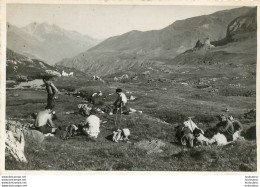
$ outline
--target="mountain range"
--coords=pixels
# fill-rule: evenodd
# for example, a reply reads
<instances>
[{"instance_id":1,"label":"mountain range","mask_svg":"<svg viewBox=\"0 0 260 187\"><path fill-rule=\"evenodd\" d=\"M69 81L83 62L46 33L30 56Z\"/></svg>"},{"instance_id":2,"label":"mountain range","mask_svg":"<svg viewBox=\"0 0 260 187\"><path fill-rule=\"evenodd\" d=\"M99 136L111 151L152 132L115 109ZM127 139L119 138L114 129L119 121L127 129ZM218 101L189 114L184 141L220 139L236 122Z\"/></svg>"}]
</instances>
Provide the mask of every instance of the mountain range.
<instances>
[{"instance_id":1,"label":"mountain range","mask_svg":"<svg viewBox=\"0 0 260 187\"><path fill-rule=\"evenodd\" d=\"M71 67L82 70L85 72L94 72L101 75L111 74L126 69L138 69L154 62L155 61L172 61L177 56L188 50L193 48L199 39L208 38L212 41L219 41L225 39L228 33L227 29L231 23L231 22L248 13L253 8L247 7L242 7L234 9L221 11L208 15L204 15L176 21L172 24L160 30L155 30L143 32L139 31L131 31L119 36L115 36L107 39L99 44L72 58L64 59L57 64L64 66Z\"/></svg>"},{"instance_id":2,"label":"mountain range","mask_svg":"<svg viewBox=\"0 0 260 187\"><path fill-rule=\"evenodd\" d=\"M61 28L56 25L50 25L46 23L32 23L24 27L19 28L7 22L7 47L12 50L16 52L27 56L32 58L36 58L44 61L47 63L52 65L64 58L72 57L96 45L101 41L90 37L86 35L83 35L75 31L68 31Z\"/></svg>"}]
</instances>

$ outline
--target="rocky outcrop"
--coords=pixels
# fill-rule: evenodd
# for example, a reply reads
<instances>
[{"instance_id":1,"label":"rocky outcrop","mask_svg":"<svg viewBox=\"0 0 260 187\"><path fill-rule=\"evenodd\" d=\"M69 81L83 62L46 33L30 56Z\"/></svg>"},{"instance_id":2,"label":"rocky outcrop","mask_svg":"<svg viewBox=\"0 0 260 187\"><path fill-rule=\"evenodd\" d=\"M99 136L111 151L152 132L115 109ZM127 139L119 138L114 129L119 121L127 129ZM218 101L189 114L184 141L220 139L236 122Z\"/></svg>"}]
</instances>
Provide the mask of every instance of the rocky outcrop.
<instances>
[{"instance_id":1,"label":"rocky outcrop","mask_svg":"<svg viewBox=\"0 0 260 187\"><path fill-rule=\"evenodd\" d=\"M210 43L210 39L209 38L205 38L203 39L199 39L196 44L194 48L195 49L203 49L205 50L216 47Z\"/></svg>"},{"instance_id":2,"label":"rocky outcrop","mask_svg":"<svg viewBox=\"0 0 260 187\"><path fill-rule=\"evenodd\" d=\"M27 124L23 124L18 121L7 120L6 123L6 133L5 146L6 144L5 156L11 159L15 159L16 161L21 162L27 163L28 162L24 153L24 149L25 145L29 142L29 144L34 143L39 144L43 142L45 135L40 132L35 130L31 130L29 129Z\"/></svg>"},{"instance_id":3,"label":"rocky outcrop","mask_svg":"<svg viewBox=\"0 0 260 187\"><path fill-rule=\"evenodd\" d=\"M7 130L6 129L6 134L5 147L6 145L5 150L6 148L5 155L7 157L11 157L15 159L15 160L19 162L23 162L27 163L28 162L24 154L24 150L25 142L24 138L23 133L19 132L14 132Z\"/></svg>"},{"instance_id":4,"label":"rocky outcrop","mask_svg":"<svg viewBox=\"0 0 260 187\"><path fill-rule=\"evenodd\" d=\"M9 123L10 122L7 122L6 127L6 134L5 145L6 145L5 149L5 153L6 157L10 157L14 159L19 162L23 162L27 163L27 160L24 154L24 150L25 142L24 136L20 126L17 126L13 125L13 122Z\"/></svg>"}]
</instances>

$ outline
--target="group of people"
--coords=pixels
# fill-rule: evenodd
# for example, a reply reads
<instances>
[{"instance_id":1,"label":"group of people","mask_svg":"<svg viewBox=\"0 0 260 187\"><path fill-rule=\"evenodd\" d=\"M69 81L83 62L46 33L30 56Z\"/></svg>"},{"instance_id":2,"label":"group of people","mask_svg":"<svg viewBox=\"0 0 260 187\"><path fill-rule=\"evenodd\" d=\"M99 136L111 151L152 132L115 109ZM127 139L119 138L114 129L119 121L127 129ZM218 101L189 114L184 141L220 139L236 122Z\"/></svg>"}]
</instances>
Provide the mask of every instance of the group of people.
<instances>
[{"instance_id":1,"label":"group of people","mask_svg":"<svg viewBox=\"0 0 260 187\"><path fill-rule=\"evenodd\" d=\"M177 127L176 137L179 142L190 147L193 147L195 143L196 144L202 145L205 143L206 145L215 143L218 145L225 145L234 141L240 138L241 138L241 133L244 129L242 124L237 120L236 120L231 116L227 116L223 114L221 114L217 116L219 120L219 124L218 122L215 127L209 129L205 132L201 129L189 118L189 120L184 122L185 123Z\"/></svg>"},{"instance_id":2,"label":"group of people","mask_svg":"<svg viewBox=\"0 0 260 187\"><path fill-rule=\"evenodd\" d=\"M54 115L55 117L54 104L55 94L59 93L59 91L51 81L49 78L43 78L47 93L47 105L45 110L39 112L36 118L35 123L35 128L45 134L51 133L55 133L58 128L54 125L53 120ZM183 144L186 144L188 141L191 148L193 145L194 140L198 142L214 143L211 141L204 136L205 135L202 129L200 129L190 118L188 121L184 122L185 123L177 128L176 139ZM213 134L222 133L220 134L224 135L227 141L232 141L234 138L234 134L236 133L240 134L244 129L242 124L238 120L234 120L233 116L226 116L222 114L218 116L220 122L215 126ZM98 116L98 114L95 110L91 110L85 121L82 125L81 131L90 138L97 138L100 131L100 124L101 120ZM116 90L117 96L117 100L113 103L115 110L115 128L119 129L118 128L118 120L121 121L121 114L128 110L127 103L128 100L126 96L120 88L117 88ZM113 132L113 133L118 135L118 132L121 132L120 129ZM126 134L125 132L121 134Z\"/></svg>"},{"instance_id":3,"label":"group of people","mask_svg":"<svg viewBox=\"0 0 260 187\"><path fill-rule=\"evenodd\" d=\"M44 110L39 112L36 117L34 125L35 129L40 131L45 134L50 134L48 133L55 134L57 130L62 128L60 127L57 128L53 121L54 116L56 115L54 110L55 97L56 99L55 95L60 93L59 91L52 82L51 78L45 77L43 79L47 93L47 105ZM99 133L100 133L100 124L101 120L98 116L98 114L95 110L91 110L90 114L87 117L81 129L81 130L84 134L90 138L97 138ZM118 112L120 112L120 116L126 105L127 101L127 97L126 96L122 91L120 88L116 89L117 96L118 96L114 104L116 111L116 117Z\"/></svg>"}]
</instances>

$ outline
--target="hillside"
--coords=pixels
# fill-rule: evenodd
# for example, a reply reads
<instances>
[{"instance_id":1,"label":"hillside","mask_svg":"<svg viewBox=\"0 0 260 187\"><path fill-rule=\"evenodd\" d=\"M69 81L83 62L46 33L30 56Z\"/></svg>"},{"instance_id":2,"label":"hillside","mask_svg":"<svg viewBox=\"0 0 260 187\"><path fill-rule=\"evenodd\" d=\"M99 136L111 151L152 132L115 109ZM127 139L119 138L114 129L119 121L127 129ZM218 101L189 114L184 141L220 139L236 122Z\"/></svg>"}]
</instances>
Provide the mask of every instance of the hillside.
<instances>
[{"instance_id":1,"label":"hillside","mask_svg":"<svg viewBox=\"0 0 260 187\"><path fill-rule=\"evenodd\" d=\"M247 66L253 65L253 68L255 68L256 61L257 47L257 12L256 7L250 11L244 15L238 17L231 21L226 30L226 36L224 39L217 41L211 43L216 46L207 50L203 49L197 50L196 45L194 49L186 51L185 53L179 55L174 59L169 64L187 65L191 66L200 64L209 65L226 65L243 68Z\"/></svg>"},{"instance_id":2,"label":"hillside","mask_svg":"<svg viewBox=\"0 0 260 187\"><path fill-rule=\"evenodd\" d=\"M120 70L127 70L129 67L137 69L144 66L152 61L159 60L168 60L173 58L187 50L193 48L198 39L208 37L213 41L220 40L226 36L226 29L230 22L236 18L248 12L251 8L245 7L235 9L222 11L220 11L209 15L205 15L177 21L171 25L161 30L156 30L144 32L136 31L132 31L119 36L112 37L106 40L94 47L72 58L65 59L58 63L61 65L71 67L82 70L86 72L95 72L98 74L110 74Z\"/></svg>"},{"instance_id":3,"label":"hillside","mask_svg":"<svg viewBox=\"0 0 260 187\"><path fill-rule=\"evenodd\" d=\"M35 79L36 78L40 78L42 74L46 74L46 70L49 71L55 71L60 73L64 70L66 72L74 72L74 76L85 76L85 74L81 72L71 68L62 67L56 66L52 66L48 64L41 60L35 59L33 59L15 52L7 48L6 55L6 79L8 80L12 80L18 82L26 81Z\"/></svg>"},{"instance_id":4,"label":"hillside","mask_svg":"<svg viewBox=\"0 0 260 187\"><path fill-rule=\"evenodd\" d=\"M28 57L15 52L7 48L6 55L6 69L7 79L27 79L27 76L33 77L39 75L40 73L44 73L47 69L51 70L55 69L53 67L47 64L42 61L34 59L32 59Z\"/></svg>"},{"instance_id":5,"label":"hillside","mask_svg":"<svg viewBox=\"0 0 260 187\"><path fill-rule=\"evenodd\" d=\"M7 22L7 47L12 50L21 54L22 54L45 61L49 64L53 64L59 61L64 58L72 57L81 52L96 45L99 41L90 37L79 33L74 31L68 31L61 28L55 25L51 25L44 23L41 24L37 23L32 23L22 28L19 28Z\"/></svg>"}]
</instances>

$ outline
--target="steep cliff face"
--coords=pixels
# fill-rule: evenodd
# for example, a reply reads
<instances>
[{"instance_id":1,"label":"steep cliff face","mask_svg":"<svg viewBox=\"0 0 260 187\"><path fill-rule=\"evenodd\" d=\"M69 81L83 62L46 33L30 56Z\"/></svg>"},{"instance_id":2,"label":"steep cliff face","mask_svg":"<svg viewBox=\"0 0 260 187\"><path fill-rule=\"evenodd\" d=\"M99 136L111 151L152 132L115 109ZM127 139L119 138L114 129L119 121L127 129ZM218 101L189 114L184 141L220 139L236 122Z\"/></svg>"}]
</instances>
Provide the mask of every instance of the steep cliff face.
<instances>
[{"instance_id":1,"label":"steep cliff face","mask_svg":"<svg viewBox=\"0 0 260 187\"><path fill-rule=\"evenodd\" d=\"M227 34L227 39L232 40L237 40L252 36L256 34L257 26L257 10L258 9L254 8L246 14L235 19L228 25Z\"/></svg>"}]
</instances>

